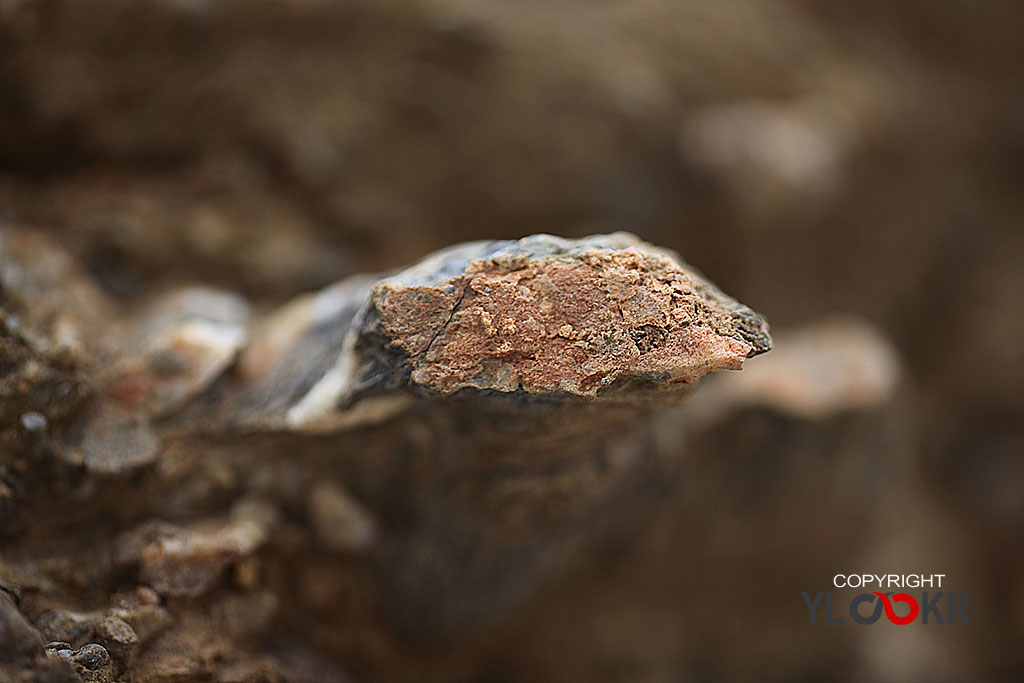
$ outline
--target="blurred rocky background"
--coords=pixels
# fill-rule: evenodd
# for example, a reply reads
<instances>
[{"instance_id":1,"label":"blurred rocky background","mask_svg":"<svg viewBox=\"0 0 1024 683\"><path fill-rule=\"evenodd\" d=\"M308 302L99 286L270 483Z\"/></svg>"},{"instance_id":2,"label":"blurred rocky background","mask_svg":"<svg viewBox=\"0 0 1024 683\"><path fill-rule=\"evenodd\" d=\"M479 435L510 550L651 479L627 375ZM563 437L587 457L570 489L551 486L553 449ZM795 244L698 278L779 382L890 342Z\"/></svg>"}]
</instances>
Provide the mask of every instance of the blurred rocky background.
<instances>
[{"instance_id":1,"label":"blurred rocky background","mask_svg":"<svg viewBox=\"0 0 1024 683\"><path fill-rule=\"evenodd\" d=\"M528 1L1 0L0 19L0 228L17 232L48 285L35 291L5 265L0 379L0 679L180 681L746 681L755 680L906 681L1018 680L1024 676L1024 581L1019 540L1024 529L1024 192L1024 6L1013 2ZM776 330L777 348L738 374L710 379L691 404L652 414L642 445L661 457L664 485L641 489L649 506L498 615L457 633L429 634L393 628L361 577L376 524L403 525L403 491L444 462L438 425L459 415L403 417L402 426L284 445L215 434L202 444L170 442L159 453L130 419L110 418L83 453L63 453L61 444L95 409L95 356L80 348L118 334L100 323L140 312L177 287L200 284L234 292L257 314L355 273L399 267L454 241L543 233L577 236L623 229L676 250L726 291L764 314ZM833 574L865 571L945 573L950 589L969 593L971 625L811 626L800 592L829 590ZM398 452L410 460L411 475L381 475L374 464ZM159 518L142 514L153 491L160 492Z\"/></svg>"}]
</instances>

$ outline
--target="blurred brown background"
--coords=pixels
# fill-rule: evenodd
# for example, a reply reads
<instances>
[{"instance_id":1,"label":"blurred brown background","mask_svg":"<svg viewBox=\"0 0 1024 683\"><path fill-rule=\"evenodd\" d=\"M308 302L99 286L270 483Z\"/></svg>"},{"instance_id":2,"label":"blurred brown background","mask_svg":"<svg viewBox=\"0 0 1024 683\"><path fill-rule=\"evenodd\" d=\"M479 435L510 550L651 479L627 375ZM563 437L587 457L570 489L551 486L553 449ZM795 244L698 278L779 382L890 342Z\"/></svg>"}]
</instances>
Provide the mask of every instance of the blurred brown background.
<instances>
[{"instance_id":1,"label":"blurred brown background","mask_svg":"<svg viewBox=\"0 0 1024 683\"><path fill-rule=\"evenodd\" d=\"M112 296L127 303L174 283L200 281L234 289L267 307L355 272L400 266L450 242L547 232L569 236L624 229L676 250L729 293L760 311L781 334L841 312L869 322L895 347L902 369L898 387L870 404L810 417L770 406L742 408L691 432L677 493L634 544L581 564L579 573L506 620L457 670L468 680L686 681L753 680L1017 680L1024 676L1024 582L1020 541L1024 525L1024 317L1021 303L1024 290L1024 6L1016 2L580 1L409 0L405 1L7 0L0 2L0 204L3 223L56 234ZM827 590L835 572L937 572L971 597L971 626L810 626L800 592Z\"/></svg>"}]
</instances>

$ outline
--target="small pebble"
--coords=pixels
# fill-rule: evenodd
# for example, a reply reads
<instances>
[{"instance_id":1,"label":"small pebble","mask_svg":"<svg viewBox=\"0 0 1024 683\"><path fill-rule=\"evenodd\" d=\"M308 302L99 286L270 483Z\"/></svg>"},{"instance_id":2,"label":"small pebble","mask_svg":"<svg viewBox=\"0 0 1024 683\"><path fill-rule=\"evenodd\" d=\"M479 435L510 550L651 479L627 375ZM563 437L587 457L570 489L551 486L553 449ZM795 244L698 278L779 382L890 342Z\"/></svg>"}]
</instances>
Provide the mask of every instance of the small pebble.
<instances>
[{"instance_id":1,"label":"small pebble","mask_svg":"<svg viewBox=\"0 0 1024 683\"><path fill-rule=\"evenodd\" d=\"M109 661L109 655L106 649L102 646L94 643L90 643L83 646L71 659L86 669L93 671L97 670L106 665Z\"/></svg>"},{"instance_id":2,"label":"small pebble","mask_svg":"<svg viewBox=\"0 0 1024 683\"><path fill-rule=\"evenodd\" d=\"M54 641L46 645L46 650L54 652L62 658L67 659L74 653L74 650L69 643L62 641Z\"/></svg>"},{"instance_id":3,"label":"small pebble","mask_svg":"<svg viewBox=\"0 0 1024 683\"><path fill-rule=\"evenodd\" d=\"M159 594L151 588L144 586L140 586L137 590L137 596L142 604L153 605L159 605L161 600Z\"/></svg>"},{"instance_id":4,"label":"small pebble","mask_svg":"<svg viewBox=\"0 0 1024 683\"><path fill-rule=\"evenodd\" d=\"M34 411L23 413L20 418L20 422L25 429L32 432L40 432L46 429L48 423L46 417L41 413Z\"/></svg>"}]
</instances>

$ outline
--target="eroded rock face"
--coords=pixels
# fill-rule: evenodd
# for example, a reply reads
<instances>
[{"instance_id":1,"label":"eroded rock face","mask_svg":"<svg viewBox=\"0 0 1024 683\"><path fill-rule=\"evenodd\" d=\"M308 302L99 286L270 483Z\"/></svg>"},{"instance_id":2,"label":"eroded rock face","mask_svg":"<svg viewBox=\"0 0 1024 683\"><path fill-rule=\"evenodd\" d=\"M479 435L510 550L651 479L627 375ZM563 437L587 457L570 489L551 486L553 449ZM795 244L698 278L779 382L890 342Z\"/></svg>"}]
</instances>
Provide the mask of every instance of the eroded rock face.
<instances>
[{"instance_id":1,"label":"eroded rock face","mask_svg":"<svg viewBox=\"0 0 1024 683\"><path fill-rule=\"evenodd\" d=\"M408 406L412 396L450 395L462 390L561 401L663 402L677 400L692 391L700 377L715 370L741 368L745 359L766 351L772 346L766 323L755 312L719 291L678 257L624 232L572 240L540 234L513 241L472 242L441 250L410 267L375 281L359 276L297 300L269 318L239 361L243 383L228 411L232 419L246 425L327 432L379 421Z\"/></svg>"},{"instance_id":2,"label":"eroded rock face","mask_svg":"<svg viewBox=\"0 0 1024 683\"><path fill-rule=\"evenodd\" d=\"M743 360L771 347L765 323L749 309L728 298L670 254L623 233L573 241L540 234L515 242L476 243L454 248L429 261L435 270L420 276L418 267L377 284L370 297L376 324L369 325L406 356L412 385L446 394L465 388L488 389L504 392L556 393L590 397L631 380L650 383L666 390L693 383L709 371L742 368Z\"/></svg>"},{"instance_id":3,"label":"eroded rock face","mask_svg":"<svg viewBox=\"0 0 1024 683\"><path fill-rule=\"evenodd\" d=\"M79 333L76 358L96 368L84 382L97 393L79 441L66 450L65 459L108 474L144 466L158 458L159 438L147 426L153 421L174 417L185 434L202 422L217 432L227 423L244 430L333 431L388 419L420 395L448 395L463 390L562 400L611 400L621 403L674 400L689 392L703 374L720 369L740 369L745 358L767 351L771 343L766 324L756 313L720 292L675 256L623 232L571 240L541 234L517 240L466 243L441 251L404 270L382 278L358 276L301 298L250 324L247 304L236 295L197 288L182 290L150 302L142 311L129 314L104 301L80 275L71 281L98 301L96 318L84 318L80 325L106 331L98 341ZM58 249L14 232L8 242L33 248L5 250L4 279L22 300L54 300L55 316L82 317L80 306L64 305L40 277L29 277L46 258L67 261Z\"/></svg>"},{"instance_id":4,"label":"eroded rock face","mask_svg":"<svg viewBox=\"0 0 1024 683\"><path fill-rule=\"evenodd\" d=\"M209 677L211 660L283 671L282 657L258 658L249 650L279 614L334 622L332 591L361 596L346 619L364 630L421 642L447 643L497 621L572 561L612 537L633 534L672 482L675 460L650 425L650 411L685 398L708 371L741 368L745 359L770 349L767 325L757 314L719 291L672 254L624 233L569 240L547 235L454 245L390 276L358 275L255 316L239 295L196 287L172 290L129 309L104 298L52 243L16 232L0 248L0 273L11 301L36 314L20 329L0 310L0 362L11 368L9 401L0 405L21 441L51 439L0 464L0 477L19 484L6 499L25 529L0 526L11 539L59 533L82 540L54 550L47 589L17 590L29 596L22 609L53 647L36 655L94 682L142 669L155 680ZM45 277L49 262L66 263L68 283L99 300L94 317ZM41 368L73 375L82 389L66 410L43 409L59 394ZM337 632L328 628L322 639L309 635L316 650L334 652ZM101 588L88 605L69 598L84 586ZM313 562L309 581L294 568L297 553ZM112 587L129 588L128 599L105 600ZM36 560L30 542L17 562ZM40 461L54 472L43 478Z\"/></svg>"}]
</instances>

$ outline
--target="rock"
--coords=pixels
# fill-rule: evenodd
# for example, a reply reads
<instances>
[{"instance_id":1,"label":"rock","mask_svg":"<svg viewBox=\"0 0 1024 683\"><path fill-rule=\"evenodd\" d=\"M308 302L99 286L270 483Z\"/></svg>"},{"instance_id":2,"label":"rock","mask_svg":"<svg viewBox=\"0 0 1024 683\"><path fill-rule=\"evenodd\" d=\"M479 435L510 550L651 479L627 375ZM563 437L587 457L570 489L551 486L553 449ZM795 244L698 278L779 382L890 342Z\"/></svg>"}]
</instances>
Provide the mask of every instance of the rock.
<instances>
[{"instance_id":1,"label":"rock","mask_svg":"<svg viewBox=\"0 0 1024 683\"><path fill-rule=\"evenodd\" d=\"M277 429L283 426L289 410L330 374L337 363L354 320L365 304L370 288L377 278L370 276L355 276L315 293L299 297L256 323L252 340L239 359L238 372L244 384L236 397L229 399L231 420L253 428L264 426ZM394 413L386 410L381 412L381 420ZM364 421L373 422L373 415Z\"/></svg>"},{"instance_id":2,"label":"rock","mask_svg":"<svg viewBox=\"0 0 1024 683\"><path fill-rule=\"evenodd\" d=\"M111 647L121 649L134 647L140 642L137 634L117 612L108 610L82 613L65 610L52 610L41 615L37 621L37 626L52 641L80 642L84 640L99 640Z\"/></svg>"},{"instance_id":3,"label":"rock","mask_svg":"<svg viewBox=\"0 0 1024 683\"><path fill-rule=\"evenodd\" d=\"M249 314L248 305L238 296L198 287L191 287L165 295L145 308L130 324L127 339L120 342L121 358L106 374L105 399L150 418L165 416L205 389L220 376L243 346L247 338L246 325Z\"/></svg>"},{"instance_id":4,"label":"rock","mask_svg":"<svg viewBox=\"0 0 1024 683\"><path fill-rule=\"evenodd\" d=\"M91 360L81 339L80 305L87 305L92 296L77 298L74 294L81 279L64 253L51 258L51 248L47 240L22 233L0 231L0 535L15 531L24 521L22 503L33 491L46 489L63 474L53 467L55 442L69 427L87 404L93 391L87 374ZM56 286L62 287L60 292L51 291Z\"/></svg>"},{"instance_id":5,"label":"rock","mask_svg":"<svg viewBox=\"0 0 1024 683\"><path fill-rule=\"evenodd\" d=\"M93 473L106 475L121 474L151 464L157 459L160 443L145 417L125 412L113 406L99 406L87 423L84 434L77 448L68 448L65 456L72 464L82 464Z\"/></svg>"},{"instance_id":6,"label":"rock","mask_svg":"<svg viewBox=\"0 0 1024 683\"><path fill-rule=\"evenodd\" d=\"M265 539L266 530L257 523L247 520L219 523L210 523L189 528L161 525L154 539L140 549L141 579L159 593L171 596L199 596L210 590L230 565L252 554Z\"/></svg>"},{"instance_id":7,"label":"rock","mask_svg":"<svg viewBox=\"0 0 1024 683\"><path fill-rule=\"evenodd\" d=\"M77 649L73 648L69 643L62 641L53 641L46 646L46 653L49 658L71 665L77 676L71 676L67 680L73 680L85 683L117 683L121 678L115 670L111 657L104 647L95 643L88 643Z\"/></svg>"},{"instance_id":8,"label":"rock","mask_svg":"<svg viewBox=\"0 0 1024 683\"><path fill-rule=\"evenodd\" d=\"M42 636L31 625L19 611L13 602L4 591L0 591L0 674L5 666L29 664L37 655L42 654L43 646Z\"/></svg>"},{"instance_id":9,"label":"rock","mask_svg":"<svg viewBox=\"0 0 1024 683\"><path fill-rule=\"evenodd\" d=\"M40 604L38 625L54 641L103 646L111 664L92 669L100 653L72 651L65 658L84 676L118 676L140 666L153 681L210 676L213 662L253 663L244 650L268 633L277 616L330 607L331 600L356 605L353 620L363 629L383 628L413 642L444 643L501 619L575 558L640 525L664 493L676 465L652 428L650 412L688 398L704 373L735 368L772 347L766 323L753 311L720 292L673 254L624 233L570 240L547 235L458 245L386 276L355 276L249 320L249 307L235 295L192 287L149 299L136 314L111 307L106 334L89 358L88 384L95 392L58 451L59 461L82 477L71 525L82 531L81 544L64 548L52 565L84 586L135 579L146 590L102 611L82 612ZM298 552L316 557L316 586L286 588L294 579L289 557ZM129 526L102 557L94 551L109 526ZM19 408L19 432L38 435L40 422ZM269 665L232 667L230 675L277 670Z\"/></svg>"},{"instance_id":10,"label":"rock","mask_svg":"<svg viewBox=\"0 0 1024 683\"><path fill-rule=\"evenodd\" d=\"M27 336L34 347L73 356L94 354L102 350L105 326L115 317L115 309L84 272L80 264L56 243L38 232L21 229L5 228L0 231L0 287L3 293L3 308L15 308L20 333Z\"/></svg>"},{"instance_id":11,"label":"rock","mask_svg":"<svg viewBox=\"0 0 1024 683\"><path fill-rule=\"evenodd\" d=\"M465 388L534 394L559 392L592 398L623 384L649 382L664 390L695 382L708 371L742 368L743 359L766 351L771 346L766 326L753 312L721 294L672 255L624 233L573 240L540 235L513 242L473 244L452 248L375 286L364 341L378 331L407 357L411 384L446 395Z\"/></svg>"},{"instance_id":12,"label":"rock","mask_svg":"<svg viewBox=\"0 0 1024 683\"><path fill-rule=\"evenodd\" d=\"M354 318L335 364L287 413L291 426L330 428L356 400L400 389L446 395L465 389L522 396L534 395L633 402L652 395L662 401L687 394L702 375L715 370L741 368L744 360L771 348L767 325L754 312L718 291L675 256L625 233L571 240L541 234L517 241L470 243L446 249L376 284Z\"/></svg>"},{"instance_id":13,"label":"rock","mask_svg":"<svg viewBox=\"0 0 1024 683\"><path fill-rule=\"evenodd\" d=\"M80 443L82 462L90 470L103 474L114 474L133 470L155 462L161 442L149 426L150 421L174 412L217 379L232 362L246 339L245 323L248 317L248 306L236 296L199 288L189 288L168 295L151 304L134 320L117 331L110 342L116 360L98 374L97 383L102 387Z\"/></svg>"},{"instance_id":14,"label":"rock","mask_svg":"<svg viewBox=\"0 0 1024 683\"><path fill-rule=\"evenodd\" d=\"M369 512L338 484L331 482L319 482L311 492L309 504L309 513L311 521L321 543L329 549L340 552L351 552L365 549L374 542L377 532L375 523Z\"/></svg>"},{"instance_id":15,"label":"rock","mask_svg":"<svg viewBox=\"0 0 1024 683\"><path fill-rule=\"evenodd\" d=\"M122 619L139 635L138 655L122 681L327 682L348 667L366 682L761 680L1004 680L1024 673L1024 549L1013 541L1024 533L1024 315L1024 205L1020 200L1024 113L1018 54L1024 3L876 3L661 0L634 2L247 2L240 0L6 1L0 16L0 583L32 623L45 612L121 610L139 583L143 538L130 561L113 561L118 539L149 519L169 525L173 535L240 521L229 511L238 499L268 500L280 517L256 552L228 564L201 596L150 595ZM538 318L543 293L503 265L455 266L432 281L357 274L410 263L452 243L553 231L578 236L624 225L682 253L734 294L792 328L772 354L745 362L748 371L708 377L691 405L660 411L693 386L646 380L640 359L677 330L581 315L579 321ZM798 592L821 587L837 568L898 571L939 570L972 595L970 628L808 630ZM897 388L861 334L794 329L836 309L875 321L900 347L908 383ZM311 499L327 485L357 500L374 522L375 540L356 552L330 549L331 517ZM253 311L248 321L201 307L196 317L149 316L192 283L234 291ZM260 633L222 628L213 608L267 593L277 598L277 614ZM0 668L2 683L82 682L69 660L42 656L26 667ZM571 562L592 563L606 580L573 603L582 583L560 572ZM661 519L660 547L636 558L636 542ZM500 297L512 285L535 298L514 311ZM545 345L530 344L522 314L544 324ZM586 344L584 323L609 333L608 345ZM603 278L621 263L571 268ZM519 615L523 638L508 639L507 622ZM681 491L665 522L664 489ZM855 554L865 535L883 555ZM872 498L890 486L899 506ZM565 608L537 612L530 600ZM630 580L617 570L632 555Z\"/></svg>"}]
</instances>

